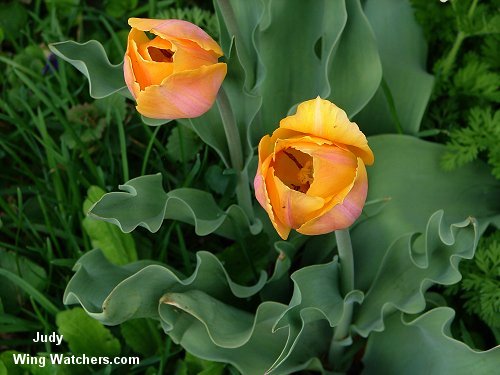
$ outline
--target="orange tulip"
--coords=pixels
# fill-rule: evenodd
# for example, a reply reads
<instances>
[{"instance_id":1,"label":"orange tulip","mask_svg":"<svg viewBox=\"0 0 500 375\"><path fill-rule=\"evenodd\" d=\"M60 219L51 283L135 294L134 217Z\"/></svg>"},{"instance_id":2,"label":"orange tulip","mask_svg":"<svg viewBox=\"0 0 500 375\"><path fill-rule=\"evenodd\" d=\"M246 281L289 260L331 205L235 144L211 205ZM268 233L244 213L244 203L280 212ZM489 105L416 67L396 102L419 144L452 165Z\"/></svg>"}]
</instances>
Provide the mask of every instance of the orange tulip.
<instances>
[{"instance_id":1,"label":"orange tulip","mask_svg":"<svg viewBox=\"0 0 500 375\"><path fill-rule=\"evenodd\" d=\"M374 157L366 138L355 123L350 122L345 112L332 103L319 97L299 104L295 115L291 115L280 121L280 126L271 136L267 135L262 138L259 144L259 160L258 169L254 182L256 197L260 204L267 212L281 238L286 240L292 228L305 235L317 235L349 227L360 215L366 199L368 184L365 166L373 163Z\"/></svg>"},{"instance_id":2,"label":"orange tulip","mask_svg":"<svg viewBox=\"0 0 500 375\"><path fill-rule=\"evenodd\" d=\"M127 50L124 59L124 74L126 83L130 91L137 102L137 110L145 116L158 119L192 118L197 117L208 111L214 103L218 91L227 72L227 67L225 63L218 63L218 58L223 55L221 48L212 38L201 29L195 25L185 21L172 19L164 20L129 18L129 24L132 28L128 37ZM151 33L155 37L151 40L145 32Z\"/></svg>"}]
</instances>

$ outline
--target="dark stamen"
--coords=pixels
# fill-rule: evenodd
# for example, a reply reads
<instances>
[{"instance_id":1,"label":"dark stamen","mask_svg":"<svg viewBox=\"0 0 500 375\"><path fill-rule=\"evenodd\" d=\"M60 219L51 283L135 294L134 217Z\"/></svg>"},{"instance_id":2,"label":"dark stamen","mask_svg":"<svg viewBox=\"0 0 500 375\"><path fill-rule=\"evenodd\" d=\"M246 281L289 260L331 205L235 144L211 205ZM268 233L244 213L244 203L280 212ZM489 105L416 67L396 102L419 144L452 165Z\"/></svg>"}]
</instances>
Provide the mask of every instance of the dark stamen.
<instances>
[{"instance_id":1,"label":"dark stamen","mask_svg":"<svg viewBox=\"0 0 500 375\"><path fill-rule=\"evenodd\" d=\"M295 156L290 153L286 151L283 151L285 154L286 155L292 160L299 169L302 169L303 167L300 163L295 157Z\"/></svg>"}]
</instances>

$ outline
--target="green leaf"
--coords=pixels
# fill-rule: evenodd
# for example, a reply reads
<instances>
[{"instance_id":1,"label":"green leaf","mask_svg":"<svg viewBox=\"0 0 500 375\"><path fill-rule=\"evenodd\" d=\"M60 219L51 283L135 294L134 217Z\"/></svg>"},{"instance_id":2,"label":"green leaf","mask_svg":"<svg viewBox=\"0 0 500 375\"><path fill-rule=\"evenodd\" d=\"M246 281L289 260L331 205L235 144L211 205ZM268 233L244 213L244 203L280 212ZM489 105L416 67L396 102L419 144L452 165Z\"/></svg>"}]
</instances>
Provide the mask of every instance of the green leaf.
<instances>
[{"instance_id":1,"label":"green leaf","mask_svg":"<svg viewBox=\"0 0 500 375\"><path fill-rule=\"evenodd\" d=\"M326 264L308 266L301 269L292 274L291 278L294 284L293 295L287 308L273 326L273 330L289 327L289 336L283 352L273 365L272 369L281 369L281 365L288 366L294 362L299 363L309 358L325 354L332 338L333 330L326 327L336 327L343 316L346 304L360 303L364 295L358 291L349 292L343 299L339 290L339 265L336 259ZM316 333L315 340L307 344L308 358L295 347L298 343L304 345L304 339L306 343L311 338L304 332L316 325L325 331Z\"/></svg>"},{"instance_id":2,"label":"green leaf","mask_svg":"<svg viewBox=\"0 0 500 375\"><path fill-rule=\"evenodd\" d=\"M405 235L397 239L388 250L379 267L376 277L367 293L363 302L357 312L354 322L355 330L364 337L368 336L371 331L382 331L384 327L383 317L396 309L408 313L418 313L424 310L426 303L424 294L427 289L434 284L450 285L458 282L461 278L458 266L461 259L472 259L479 235L475 221L470 218L462 222L453 224L449 226L445 225L443 218L443 211L439 211L430 216L424 235Z\"/></svg>"},{"instance_id":3,"label":"green leaf","mask_svg":"<svg viewBox=\"0 0 500 375\"><path fill-rule=\"evenodd\" d=\"M153 126L154 127L163 125L168 123L172 121L173 120L158 119L154 119L146 117L142 115L141 114L141 118L144 123L149 126Z\"/></svg>"},{"instance_id":4,"label":"green leaf","mask_svg":"<svg viewBox=\"0 0 500 375\"><path fill-rule=\"evenodd\" d=\"M446 214L446 224L457 223L471 216L479 221L479 234L483 231L488 222L500 213L500 203L497 198L500 192L498 184L490 174L488 168L482 163L477 162L451 172L445 172L440 167L440 160L446 146L423 141L409 136L389 135L369 137L369 144L375 155L375 164L367 168L369 180L368 201L384 198L390 198L380 212L375 216L361 221L351 230L351 234L355 256L356 289L367 291L372 284L382 260L391 244L406 233L424 232L429 218L434 212L443 209Z\"/></svg>"},{"instance_id":5,"label":"green leaf","mask_svg":"<svg viewBox=\"0 0 500 375\"><path fill-rule=\"evenodd\" d=\"M201 149L203 145L201 140L194 131L187 127L180 125L176 125L173 129L168 139L166 147L167 153L170 157L179 162L187 162L195 158Z\"/></svg>"},{"instance_id":6,"label":"green leaf","mask_svg":"<svg viewBox=\"0 0 500 375\"><path fill-rule=\"evenodd\" d=\"M65 304L80 303L91 316L107 324L117 324L134 317L157 317L160 298L169 290L179 292L195 289L209 294L225 303L235 302L239 299L249 297L261 290L266 280L265 272L261 272L259 281L255 285L248 287L239 285L230 280L220 261L213 254L206 252L197 252L197 267L190 278L180 278L179 274L163 266L139 262L120 267L109 263L100 250L94 250L84 255L75 266L77 272L68 285L63 299Z\"/></svg>"},{"instance_id":7,"label":"green leaf","mask_svg":"<svg viewBox=\"0 0 500 375\"><path fill-rule=\"evenodd\" d=\"M137 260L137 254L134 240L131 234L122 232L119 228L112 224L96 220L89 217L85 217L82 222L83 227L90 238L93 247L101 249L107 258L112 262L116 264L126 264ZM86 199L83 205L83 210L86 215L89 210L106 192L97 186L91 186L88 190Z\"/></svg>"},{"instance_id":8,"label":"green leaf","mask_svg":"<svg viewBox=\"0 0 500 375\"><path fill-rule=\"evenodd\" d=\"M89 81L89 86L90 94L93 98L98 99L103 98L117 92L124 95L128 95L128 90L125 83L123 73L123 63L116 65L111 64L101 43L95 40L92 40L82 44L72 41L68 41L50 44L49 47L53 53L68 62L84 74Z\"/></svg>"},{"instance_id":9,"label":"green leaf","mask_svg":"<svg viewBox=\"0 0 500 375\"><path fill-rule=\"evenodd\" d=\"M278 127L279 122L288 112L293 105L320 95L328 95L327 70L324 63L329 59L328 53L324 53L320 60L315 53L315 46L319 39L323 38L323 50L331 53L333 47L337 41L347 20L344 1L317 1L313 7L309 2L299 0L291 0L286 2L274 1L267 1L264 15L259 25L258 33L255 37L262 68L259 73L262 78L255 90L262 98L262 105L259 115L259 124L253 127L253 131L257 133L255 138L259 139L265 134L269 134Z\"/></svg>"},{"instance_id":10,"label":"green leaf","mask_svg":"<svg viewBox=\"0 0 500 375\"><path fill-rule=\"evenodd\" d=\"M346 1L347 15L347 21L329 62L329 83L331 90L331 95L327 98L346 111L350 118L361 110L373 96L379 86L382 76L382 68L374 35L369 23L361 7L360 1ZM332 21L338 19L337 14L331 14Z\"/></svg>"},{"instance_id":11,"label":"green leaf","mask_svg":"<svg viewBox=\"0 0 500 375\"><path fill-rule=\"evenodd\" d=\"M364 6L364 11L374 31L382 64L384 84L378 89L376 94L368 104L355 118L361 129L367 134L376 134L402 131L406 133L414 134L419 131L421 121L433 87L434 77L425 71L427 56L427 46L420 27L415 20L409 0L367 0Z\"/></svg>"},{"instance_id":12,"label":"green leaf","mask_svg":"<svg viewBox=\"0 0 500 375\"><path fill-rule=\"evenodd\" d=\"M167 193L163 190L161 174L142 176L131 180L125 184L118 187L125 192L116 192L105 194L90 210L89 215L96 218L118 225L123 232L130 232L138 226L142 226L154 233L159 229L164 219L174 219L194 225L197 234L203 236L214 232L229 238L236 238L239 230L246 231L255 234L261 231L261 222L250 225L249 220L239 206L232 205L225 212L219 208L211 195L204 191L188 188L175 189Z\"/></svg>"},{"instance_id":13,"label":"green leaf","mask_svg":"<svg viewBox=\"0 0 500 375\"><path fill-rule=\"evenodd\" d=\"M460 375L477 374L492 374L497 372L499 363L500 348L498 347L482 352L475 351L463 343L454 339L450 335L450 327L454 312L451 308L441 307L429 311L410 322L404 315L395 314L387 320L385 330L380 333L374 333L370 336L363 360L364 364L364 374L379 374L382 368L384 374L390 375L403 374L413 375L427 374L431 375L452 374Z\"/></svg>"},{"instance_id":14,"label":"green leaf","mask_svg":"<svg viewBox=\"0 0 500 375\"><path fill-rule=\"evenodd\" d=\"M260 113L252 119L249 139L253 145L266 133L270 133L278 126L279 120L285 116L295 104L319 96L332 98L345 108L351 116L360 110L375 93L381 78L381 66L374 37L359 1L345 2L341 0L315 2L314 7L309 3L298 0L255 2L221 1L216 1L216 10L221 21L221 43L226 55L230 55L229 66L235 66L235 56L242 68L245 81L245 91L254 96L254 104ZM249 103L251 99L247 98L238 102ZM230 50L234 42L236 53ZM288 25L301 25L291 29Z\"/></svg>"},{"instance_id":15,"label":"green leaf","mask_svg":"<svg viewBox=\"0 0 500 375\"><path fill-rule=\"evenodd\" d=\"M247 299L260 291L266 280L264 271L258 283L248 288L231 282L218 259L208 252L197 252L197 266L192 276L182 279L166 267L139 262L120 267L110 264L99 250L86 253L77 263L75 275L68 285L64 298L65 304L80 303L91 316L107 324L118 324L128 319L139 317L159 318L162 325L175 342L179 343L195 356L205 359L232 363L244 374L264 373L280 356L290 334L285 323L273 333L273 326L287 309L285 305L267 301L258 307L255 315L248 312ZM311 358L324 351L331 334L324 314L307 314L305 320L301 319L298 323L292 322L294 331L292 338L296 343L288 346L288 354L281 356L278 373L288 373L309 368L320 369L319 361ZM309 271L310 276L315 275L318 270L314 268ZM310 288L314 288L318 279L313 279ZM327 298L322 298L330 307Z\"/></svg>"},{"instance_id":16,"label":"green leaf","mask_svg":"<svg viewBox=\"0 0 500 375\"><path fill-rule=\"evenodd\" d=\"M342 298L338 290L338 264L336 260L326 264L307 267L293 274L294 290L292 300L288 306L274 302L265 302L259 305L255 313L249 312L248 298L256 295L264 287L265 277L264 271L258 283L247 288L231 282L218 259L208 252L197 252L197 265L193 275L182 279L166 267L139 262L121 267L110 264L98 250L86 254L77 263L75 275L68 285L64 298L65 304L80 303L91 316L107 324L119 324L125 320L140 317L159 318L163 328L175 342L181 344L187 351L200 358L231 363L244 374L270 373L285 374L307 369L324 371L318 358L326 354L332 335L331 327L336 325L341 318L346 304L361 303L363 294L356 291Z\"/></svg>"},{"instance_id":17,"label":"green leaf","mask_svg":"<svg viewBox=\"0 0 500 375\"><path fill-rule=\"evenodd\" d=\"M250 92L256 83L257 77L257 65L259 58L255 46L254 37L258 26L261 21L264 11L264 3L260 1L258 2L253 2L233 0L216 0L214 3L216 13L219 21L220 35L220 43L225 55L228 56L233 56L231 49L234 43L238 55L245 74L245 90Z\"/></svg>"},{"instance_id":18,"label":"green leaf","mask_svg":"<svg viewBox=\"0 0 500 375\"><path fill-rule=\"evenodd\" d=\"M56 317L56 324L59 332L67 343L72 353L76 355L83 354L91 356L116 356L120 354L121 349L120 342L113 336L111 332L100 323L87 315L83 309L79 307L59 312Z\"/></svg>"},{"instance_id":19,"label":"green leaf","mask_svg":"<svg viewBox=\"0 0 500 375\"><path fill-rule=\"evenodd\" d=\"M158 352L162 344L161 332L157 328L158 323L156 321L149 319L133 319L122 323L120 326L120 330L126 344L136 352L141 354L146 357L152 356Z\"/></svg>"}]
</instances>

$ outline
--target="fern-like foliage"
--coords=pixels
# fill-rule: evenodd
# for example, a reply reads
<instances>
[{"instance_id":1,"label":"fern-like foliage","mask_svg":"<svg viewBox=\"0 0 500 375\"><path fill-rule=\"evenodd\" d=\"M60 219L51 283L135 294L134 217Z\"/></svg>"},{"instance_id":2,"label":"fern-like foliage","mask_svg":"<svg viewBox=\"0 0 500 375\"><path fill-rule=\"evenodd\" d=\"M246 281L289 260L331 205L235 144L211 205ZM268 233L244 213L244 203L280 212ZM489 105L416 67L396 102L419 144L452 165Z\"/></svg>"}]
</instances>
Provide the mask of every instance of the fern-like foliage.
<instances>
[{"instance_id":1,"label":"fern-like foliage","mask_svg":"<svg viewBox=\"0 0 500 375\"><path fill-rule=\"evenodd\" d=\"M464 301L464 307L468 313L478 315L492 330L496 330L500 329L500 231L498 230L491 235L480 240L474 259L470 261L462 262L459 267L463 277L461 282L447 289L445 293L449 295L459 295Z\"/></svg>"},{"instance_id":2,"label":"fern-like foliage","mask_svg":"<svg viewBox=\"0 0 500 375\"><path fill-rule=\"evenodd\" d=\"M476 107L470 110L467 121L469 126L462 128L458 128L451 130L447 151L444 156L442 162L443 167L449 170L463 165L476 159L480 153L484 152L492 168L492 172L496 178L500 179L500 140L500 110L496 110L493 114L491 107L480 108Z\"/></svg>"},{"instance_id":3,"label":"fern-like foliage","mask_svg":"<svg viewBox=\"0 0 500 375\"><path fill-rule=\"evenodd\" d=\"M500 151L498 150L500 126L500 116L496 110L500 101L500 76L499 72L500 54L498 46L500 42L500 17L498 1L492 0L457 0L444 3L438 1L418 0L411 0L418 20L423 28L429 44L430 58L429 62L436 76L436 85L424 120L422 128L437 130L440 136L435 140L447 143L448 149L443 158L443 168L452 170L480 157L491 165L493 175L500 180Z\"/></svg>"},{"instance_id":4,"label":"fern-like foliage","mask_svg":"<svg viewBox=\"0 0 500 375\"><path fill-rule=\"evenodd\" d=\"M164 19L179 19L187 21L193 23L201 28L206 31L209 35L215 39L218 39L219 33L219 29L216 17L214 13L208 10L202 9L196 6L182 8L172 7L164 10L159 13L157 18Z\"/></svg>"}]
</instances>

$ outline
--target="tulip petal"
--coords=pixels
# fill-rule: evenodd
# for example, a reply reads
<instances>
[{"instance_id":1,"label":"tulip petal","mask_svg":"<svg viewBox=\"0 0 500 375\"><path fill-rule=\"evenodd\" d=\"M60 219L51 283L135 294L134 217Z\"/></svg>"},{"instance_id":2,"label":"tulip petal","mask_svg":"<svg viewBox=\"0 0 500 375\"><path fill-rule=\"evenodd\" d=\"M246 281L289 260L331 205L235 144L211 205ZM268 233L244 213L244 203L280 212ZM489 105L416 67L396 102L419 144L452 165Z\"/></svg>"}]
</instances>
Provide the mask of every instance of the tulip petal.
<instances>
[{"instance_id":1,"label":"tulip petal","mask_svg":"<svg viewBox=\"0 0 500 375\"><path fill-rule=\"evenodd\" d=\"M124 61L124 78L129 90L134 98L138 98L137 97L140 91L140 86L138 83L133 71L132 62L129 56L125 54Z\"/></svg>"},{"instance_id":2,"label":"tulip petal","mask_svg":"<svg viewBox=\"0 0 500 375\"><path fill-rule=\"evenodd\" d=\"M263 168L267 172L269 163L272 158L271 154L267 159L262 165L265 165L262 169L260 164L254 181L254 185L256 197L262 207L264 208L268 215L272 224L282 239L286 240L291 230L290 227L285 225L275 216L267 190L266 186L265 179L266 174L261 173Z\"/></svg>"},{"instance_id":3,"label":"tulip petal","mask_svg":"<svg viewBox=\"0 0 500 375\"><path fill-rule=\"evenodd\" d=\"M164 20L137 18L131 18L127 21L131 27L143 31L147 31L159 36L167 40L174 41L181 41L186 40L195 42L202 48L207 51L211 50L215 52L218 57L223 55L221 48L207 33L197 26L189 22L175 19Z\"/></svg>"},{"instance_id":4,"label":"tulip petal","mask_svg":"<svg viewBox=\"0 0 500 375\"><path fill-rule=\"evenodd\" d=\"M372 152L368 145L366 137L359 129L357 124L350 122L345 112L334 104L318 97L315 99L303 102L297 107L297 111L295 115L291 115L280 121L280 128L290 129L329 140L347 148L357 156L361 158L367 165L371 165L374 161L374 157Z\"/></svg>"},{"instance_id":5,"label":"tulip petal","mask_svg":"<svg viewBox=\"0 0 500 375\"><path fill-rule=\"evenodd\" d=\"M291 148L311 156L313 160L314 177L307 194L311 196L319 196L326 199L338 194L347 186L351 186L356 176L357 158L352 152L326 143L329 141L315 137L303 136L289 139L277 140L274 153L278 154L280 150ZM281 176L288 170L290 174L295 173L293 167L287 166L282 163L279 167L277 163L275 170L280 170L279 174L282 181L289 185ZM302 164L305 164L303 160Z\"/></svg>"},{"instance_id":6,"label":"tulip petal","mask_svg":"<svg viewBox=\"0 0 500 375\"><path fill-rule=\"evenodd\" d=\"M357 162L357 158L352 152L333 146L322 145L321 147L317 146L306 148L298 148L303 152L310 154L313 157L314 179L307 193L309 195L322 197L326 199L339 194L342 190L351 185L356 177Z\"/></svg>"},{"instance_id":7,"label":"tulip petal","mask_svg":"<svg viewBox=\"0 0 500 375\"><path fill-rule=\"evenodd\" d=\"M176 44L176 51L173 57L174 67L174 72L196 69L204 65L210 65L218 63L218 55L211 50L208 51L201 48L196 43L189 41L184 41L181 43Z\"/></svg>"},{"instance_id":8,"label":"tulip petal","mask_svg":"<svg viewBox=\"0 0 500 375\"><path fill-rule=\"evenodd\" d=\"M368 186L366 169L362 161L358 159L357 177L351 189L342 202L337 203L335 199L328 205L324 214L307 222L297 229L297 232L308 235L315 235L328 233L335 230L347 228L354 223L361 213L366 199Z\"/></svg>"},{"instance_id":9,"label":"tulip petal","mask_svg":"<svg viewBox=\"0 0 500 375\"><path fill-rule=\"evenodd\" d=\"M200 116L209 110L215 100L218 91L227 72L227 67L225 63L219 63L209 66L203 66L195 70L186 71L173 74L169 76L159 85L154 85L146 87L144 91L141 91L137 97L137 110L143 115L151 118L164 119L191 118Z\"/></svg>"},{"instance_id":10,"label":"tulip petal","mask_svg":"<svg viewBox=\"0 0 500 375\"><path fill-rule=\"evenodd\" d=\"M313 197L289 188L276 176L274 168L270 167L266 177L266 183L271 204L278 219L287 226L295 229L300 227L304 223L316 216L318 211L324 206L325 200L319 197Z\"/></svg>"},{"instance_id":11,"label":"tulip petal","mask_svg":"<svg viewBox=\"0 0 500 375\"><path fill-rule=\"evenodd\" d=\"M154 85L160 85L163 80L173 72L173 64L166 62L157 62L145 59L139 52L139 46L145 45L148 46L150 42L146 35L141 31L133 29L129 33L127 50L126 54L130 59L135 80L140 86L140 90L144 90L147 86ZM125 77L129 79L130 75ZM138 93L135 93L137 98Z\"/></svg>"}]
</instances>

